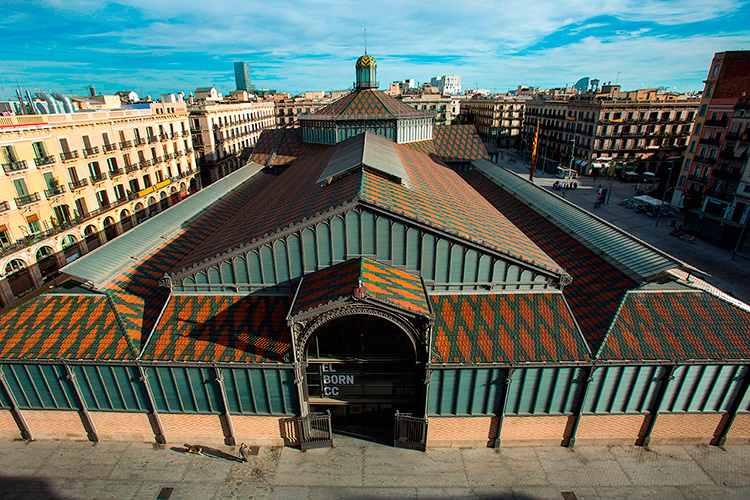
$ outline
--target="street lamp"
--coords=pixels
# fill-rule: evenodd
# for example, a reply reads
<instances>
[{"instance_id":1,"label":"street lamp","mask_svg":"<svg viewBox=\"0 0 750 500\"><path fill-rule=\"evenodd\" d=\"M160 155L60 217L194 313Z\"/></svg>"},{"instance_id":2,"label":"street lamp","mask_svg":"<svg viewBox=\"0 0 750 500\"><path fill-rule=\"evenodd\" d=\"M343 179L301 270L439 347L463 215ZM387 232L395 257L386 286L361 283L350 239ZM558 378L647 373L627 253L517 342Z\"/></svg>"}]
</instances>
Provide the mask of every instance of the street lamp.
<instances>
[{"instance_id":1,"label":"street lamp","mask_svg":"<svg viewBox=\"0 0 750 500\"><path fill-rule=\"evenodd\" d=\"M657 227L659 222L660 217L663 209L663 205L666 198L666 194L669 188L669 184L671 179L673 169L676 161L680 157L670 157L671 164L668 176L662 198L657 215L656 220L655 227Z\"/></svg>"},{"instance_id":2,"label":"street lamp","mask_svg":"<svg viewBox=\"0 0 750 500\"><path fill-rule=\"evenodd\" d=\"M569 171L572 171L573 161L574 157L575 139L575 137L574 136L571 142L571 154L569 162Z\"/></svg>"}]
</instances>

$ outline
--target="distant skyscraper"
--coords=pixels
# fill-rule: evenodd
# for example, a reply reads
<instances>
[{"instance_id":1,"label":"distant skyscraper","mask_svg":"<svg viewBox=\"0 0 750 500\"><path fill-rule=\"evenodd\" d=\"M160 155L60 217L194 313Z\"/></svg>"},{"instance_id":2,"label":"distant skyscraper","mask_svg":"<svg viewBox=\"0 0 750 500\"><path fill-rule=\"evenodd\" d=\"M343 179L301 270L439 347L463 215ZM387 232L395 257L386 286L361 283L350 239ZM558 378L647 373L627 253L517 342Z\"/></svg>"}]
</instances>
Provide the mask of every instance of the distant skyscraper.
<instances>
[{"instance_id":1,"label":"distant skyscraper","mask_svg":"<svg viewBox=\"0 0 750 500\"><path fill-rule=\"evenodd\" d=\"M250 74L249 65L245 62L235 62L234 64L235 78L237 90L244 90L248 92L255 92L255 86L251 82L251 78Z\"/></svg>"}]
</instances>

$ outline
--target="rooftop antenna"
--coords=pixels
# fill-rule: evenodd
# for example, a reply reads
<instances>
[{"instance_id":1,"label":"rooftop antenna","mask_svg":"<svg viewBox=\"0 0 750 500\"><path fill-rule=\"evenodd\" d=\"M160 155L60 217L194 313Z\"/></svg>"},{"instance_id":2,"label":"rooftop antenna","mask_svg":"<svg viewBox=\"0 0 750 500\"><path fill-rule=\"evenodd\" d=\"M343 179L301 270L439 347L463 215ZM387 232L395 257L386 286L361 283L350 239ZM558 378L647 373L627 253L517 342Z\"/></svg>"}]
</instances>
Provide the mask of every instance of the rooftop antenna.
<instances>
[{"instance_id":1,"label":"rooftop antenna","mask_svg":"<svg viewBox=\"0 0 750 500\"><path fill-rule=\"evenodd\" d=\"M616 76L616 80L615 84L617 85L619 81L619 77L620 73L619 71Z\"/></svg>"},{"instance_id":2,"label":"rooftop antenna","mask_svg":"<svg viewBox=\"0 0 750 500\"><path fill-rule=\"evenodd\" d=\"M364 49L365 56L367 53L367 48L366 29L366 20L364 23Z\"/></svg>"}]
</instances>

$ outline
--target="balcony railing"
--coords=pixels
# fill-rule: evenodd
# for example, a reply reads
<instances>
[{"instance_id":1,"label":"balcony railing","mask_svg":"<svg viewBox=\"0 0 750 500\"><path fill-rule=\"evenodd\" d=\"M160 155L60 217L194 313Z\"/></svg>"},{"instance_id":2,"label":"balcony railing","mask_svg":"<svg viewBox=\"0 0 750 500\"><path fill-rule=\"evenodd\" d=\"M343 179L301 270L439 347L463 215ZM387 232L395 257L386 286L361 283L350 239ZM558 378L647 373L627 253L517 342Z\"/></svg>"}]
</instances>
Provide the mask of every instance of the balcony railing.
<instances>
[{"instance_id":1,"label":"balcony railing","mask_svg":"<svg viewBox=\"0 0 750 500\"><path fill-rule=\"evenodd\" d=\"M82 150L84 155L84 157L89 157L95 155L99 153L99 147L95 146L90 148L85 148Z\"/></svg>"},{"instance_id":2,"label":"balcony railing","mask_svg":"<svg viewBox=\"0 0 750 500\"><path fill-rule=\"evenodd\" d=\"M22 161L18 161L7 163L8 164L3 164L3 168L7 173L18 172L25 170L28 168L27 162L24 160L20 160Z\"/></svg>"},{"instance_id":3,"label":"balcony railing","mask_svg":"<svg viewBox=\"0 0 750 500\"><path fill-rule=\"evenodd\" d=\"M103 147L103 151L105 152L109 152L117 150L117 145L114 143L110 144L104 144Z\"/></svg>"},{"instance_id":4,"label":"balcony railing","mask_svg":"<svg viewBox=\"0 0 750 500\"><path fill-rule=\"evenodd\" d=\"M30 194L22 196L15 198L15 201L18 208L20 208L26 205L40 201L39 193L30 193Z\"/></svg>"},{"instance_id":5,"label":"balcony railing","mask_svg":"<svg viewBox=\"0 0 750 500\"><path fill-rule=\"evenodd\" d=\"M46 166L51 165L55 163L55 157L52 155L48 156L46 156L33 159L37 167L43 166Z\"/></svg>"},{"instance_id":6,"label":"balcony railing","mask_svg":"<svg viewBox=\"0 0 750 500\"><path fill-rule=\"evenodd\" d=\"M134 140L134 144L137 146L142 145L146 143L146 140L142 138L138 138Z\"/></svg>"},{"instance_id":7,"label":"balcony railing","mask_svg":"<svg viewBox=\"0 0 750 500\"><path fill-rule=\"evenodd\" d=\"M114 178L119 176L123 174L123 169L117 168L118 169L111 170L109 171L109 175L110 179L114 179Z\"/></svg>"},{"instance_id":8,"label":"balcony railing","mask_svg":"<svg viewBox=\"0 0 750 500\"><path fill-rule=\"evenodd\" d=\"M88 185L88 180L86 179L80 179L82 180L75 181L68 183L69 187L71 191L82 188Z\"/></svg>"},{"instance_id":9,"label":"balcony railing","mask_svg":"<svg viewBox=\"0 0 750 500\"><path fill-rule=\"evenodd\" d=\"M169 135L167 134L161 134L159 135L160 141L165 141L169 140Z\"/></svg>"},{"instance_id":10,"label":"balcony railing","mask_svg":"<svg viewBox=\"0 0 750 500\"><path fill-rule=\"evenodd\" d=\"M696 155L693 160L695 162L711 165L714 165L716 162L716 158L712 158L704 157Z\"/></svg>"},{"instance_id":11,"label":"balcony railing","mask_svg":"<svg viewBox=\"0 0 750 500\"><path fill-rule=\"evenodd\" d=\"M65 190L64 186L58 186L57 188L45 190L44 192L47 199L50 199L56 196L64 194Z\"/></svg>"},{"instance_id":12,"label":"balcony railing","mask_svg":"<svg viewBox=\"0 0 750 500\"><path fill-rule=\"evenodd\" d=\"M152 165L152 161L147 159L140 162L140 168L143 169L151 166Z\"/></svg>"},{"instance_id":13,"label":"balcony railing","mask_svg":"<svg viewBox=\"0 0 750 500\"><path fill-rule=\"evenodd\" d=\"M157 136L150 136L149 135L148 140L149 143L153 143L158 142L158 140Z\"/></svg>"},{"instance_id":14,"label":"balcony railing","mask_svg":"<svg viewBox=\"0 0 750 500\"><path fill-rule=\"evenodd\" d=\"M127 165L126 164L125 169L126 173L130 173L136 171L140 168L138 163L135 164Z\"/></svg>"},{"instance_id":15,"label":"balcony railing","mask_svg":"<svg viewBox=\"0 0 750 500\"><path fill-rule=\"evenodd\" d=\"M92 185L101 182L105 181L107 178L107 174L105 173L99 173L101 174L96 174L91 176L90 178L92 183Z\"/></svg>"},{"instance_id":16,"label":"balcony railing","mask_svg":"<svg viewBox=\"0 0 750 500\"><path fill-rule=\"evenodd\" d=\"M10 210L10 204L6 201L2 201L4 202L0 202L0 212L4 212L5 211Z\"/></svg>"},{"instance_id":17,"label":"balcony railing","mask_svg":"<svg viewBox=\"0 0 750 500\"><path fill-rule=\"evenodd\" d=\"M124 142L120 142L120 149L123 150L128 149L132 147L132 142L130 141L122 141Z\"/></svg>"},{"instance_id":18,"label":"balcony railing","mask_svg":"<svg viewBox=\"0 0 750 500\"><path fill-rule=\"evenodd\" d=\"M73 150L75 151L71 151L60 153L60 157L63 162L70 161L78 158L78 150Z\"/></svg>"},{"instance_id":19,"label":"balcony railing","mask_svg":"<svg viewBox=\"0 0 750 500\"><path fill-rule=\"evenodd\" d=\"M708 177L704 175L704 176L689 175L688 178L691 181L706 184L708 183Z\"/></svg>"},{"instance_id":20,"label":"balcony railing","mask_svg":"<svg viewBox=\"0 0 750 500\"><path fill-rule=\"evenodd\" d=\"M721 118L717 119L709 119L704 122L704 126L721 127L725 127L728 123L728 118Z\"/></svg>"}]
</instances>

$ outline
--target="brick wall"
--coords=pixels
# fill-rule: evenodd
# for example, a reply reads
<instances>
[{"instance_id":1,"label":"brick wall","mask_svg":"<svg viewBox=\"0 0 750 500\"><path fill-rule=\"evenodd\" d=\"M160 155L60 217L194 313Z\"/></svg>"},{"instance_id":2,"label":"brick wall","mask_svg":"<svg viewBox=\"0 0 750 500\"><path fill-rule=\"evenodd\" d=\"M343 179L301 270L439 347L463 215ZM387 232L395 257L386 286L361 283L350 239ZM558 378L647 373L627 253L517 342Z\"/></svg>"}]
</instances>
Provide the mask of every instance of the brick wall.
<instances>
[{"instance_id":1,"label":"brick wall","mask_svg":"<svg viewBox=\"0 0 750 500\"><path fill-rule=\"evenodd\" d=\"M153 442L155 438L147 413L94 412L90 412L91 418L95 425L98 436L101 441L130 441Z\"/></svg>"},{"instance_id":2,"label":"brick wall","mask_svg":"<svg viewBox=\"0 0 750 500\"><path fill-rule=\"evenodd\" d=\"M596 415L582 415L576 435L575 445L594 445L598 446L617 445L634 445L642 432L645 432L644 423L648 415L615 415L600 414Z\"/></svg>"},{"instance_id":3,"label":"brick wall","mask_svg":"<svg viewBox=\"0 0 750 500\"><path fill-rule=\"evenodd\" d=\"M500 446L560 446L574 417L566 416L505 416L502 425Z\"/></svg>"},{"instance_id":4,"label":"brick wall","mask_svg":"<svg viewBox=\"0 0 750 500\"><path fill-rule=\"evenodd\" d=\"M21 433L13 417L11 412L8 410L0 410L0 438L9 439L16 439L21 438Z\"/></svg>"},{"instance_id":5,"label":"brick wall","mask_svg":"<svg viewBox=\"0 0 750 500\"><path fill-rule=\"evenodd\" d=\"M750 414L746 413L738 413L727 435L727 439L725 444L750 444Z\"/></svg>"},{"instance_id":6,"label":"brick wall","mask_svg":"<svg viewBox=\"0 0 750 500\"><path fill-rule=\"evenodd\" d=\"M22 413L29 427L34 439L65 439L84 440L88 439L87 433L79 414L75 411L28 410L23 410Z\"/></svg>"},{"instance_id":7,"label":"brick wall","mask_svg":"<svg viewBox=\"0 0 750 500\"><path fill-rule=\"evenodd\" d=\"M481 447L492 446L497 433L498 417L432 417L428 419L427 447Z\"/></svg>"},{"instance_id":8,"label":"brick wall","mask_svg":"<svg viewBox=\"0 0 750 500\"><path fill-rule=\"evenodd\" d=\"M225 437L222 427L221 417L218 415L202 415L168 414L161 413L159 414L164 430L166 443L192 444L207 444L220 445L224 444Z\"/></svg>"},{"instance_id":9,"label":"brick wall","mask_svg":"<svg viewBox=\"0 0 750 500\"><path fill-rule=\"evenodd\" d=\"M720 430L719 425L724 414L659 414L651 436L650 444L711 444Z\"/></svg>"},{"instance_id":10,"label":"brick wall","mask_svg":"<svg viewBox=\"0 0 750 500\"><path fill-rule=\"evenodd\" d=\"M268 416L231 415L237 443L260 446L266 445L271 446L298 446L297 427L296 418Z\"/></svg>"}]
</instances>

